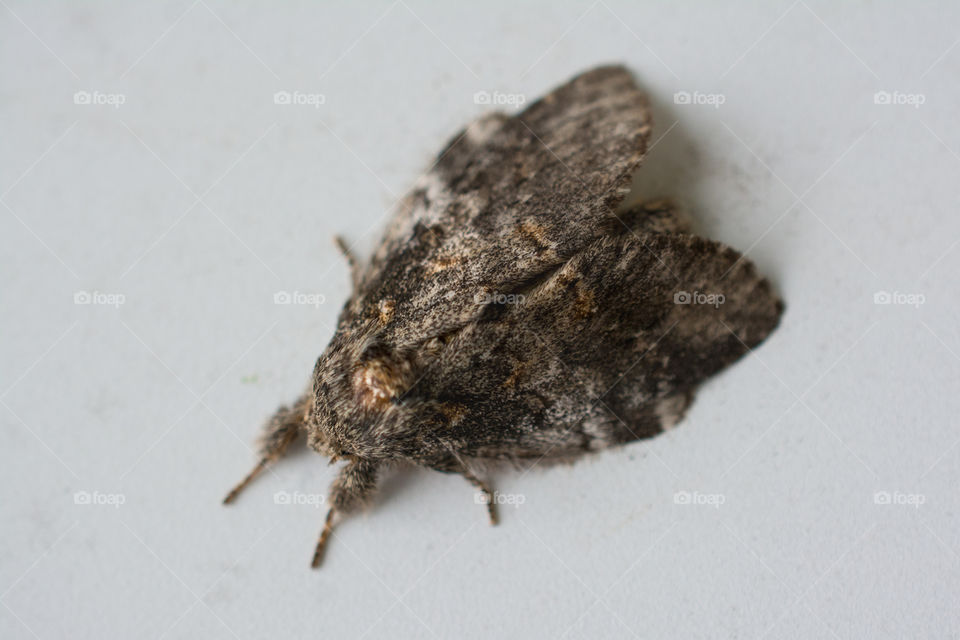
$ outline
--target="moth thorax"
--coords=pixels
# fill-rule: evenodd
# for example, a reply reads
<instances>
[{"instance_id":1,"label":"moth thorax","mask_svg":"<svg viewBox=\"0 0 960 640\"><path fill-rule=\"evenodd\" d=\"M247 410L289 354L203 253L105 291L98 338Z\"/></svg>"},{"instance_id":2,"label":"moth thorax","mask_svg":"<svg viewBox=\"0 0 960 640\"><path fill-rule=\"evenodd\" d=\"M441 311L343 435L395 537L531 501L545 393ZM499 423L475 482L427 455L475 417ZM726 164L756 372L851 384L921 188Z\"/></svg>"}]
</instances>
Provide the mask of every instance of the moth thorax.
<instances>
[{"instance_id":1,"label":"moth thorax","mask_svg":"<svg viewBox=\"0 0 960 640\"><path fill-rule=\"evenodd\" d=\"M360 405L367 409L383 410L389 407L395 398L399 398L404 390L403 376L386 362L382 360L375 359L360 363L354 371L352 383Z\"/></svg>"}]
</instances>

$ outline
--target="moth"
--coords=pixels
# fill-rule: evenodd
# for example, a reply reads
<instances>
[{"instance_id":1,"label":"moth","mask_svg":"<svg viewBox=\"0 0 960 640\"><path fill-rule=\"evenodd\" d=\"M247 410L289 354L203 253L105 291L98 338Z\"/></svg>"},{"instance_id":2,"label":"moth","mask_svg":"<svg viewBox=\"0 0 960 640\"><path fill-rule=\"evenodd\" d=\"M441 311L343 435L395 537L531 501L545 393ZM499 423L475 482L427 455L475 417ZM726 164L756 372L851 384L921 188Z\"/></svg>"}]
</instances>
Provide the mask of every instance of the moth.
<instances>
[{"instance_id":1,"label":"moth","mask_svg":"<svg viewBox=\"0 0 960 640\"><path fill-rule=\"evenodd\" d=\"M311 449L343 464L329 491L327 513L311 564L318 567L335 524L370 501L382 469L402 462L462 476L483 494L491 522L496 523L495 499L482 471L501 465L565 461L660 433L680 421L699 384L761 343L778 324L784 305L748 258L725 246L692 234L687 222L667 200L620 206L650 143L651 117L647 99L625 67L605 66L580 74L512 117L498 112L481 117L454 136L399 205L379 245L365 264L355 258L342 240L337 241L351 266L353 286L331 341L317 361L308 390L291 405L281 407L266 424L256 468L224 499L226 504L302 435Z\"/></svg>"}]
</instances>

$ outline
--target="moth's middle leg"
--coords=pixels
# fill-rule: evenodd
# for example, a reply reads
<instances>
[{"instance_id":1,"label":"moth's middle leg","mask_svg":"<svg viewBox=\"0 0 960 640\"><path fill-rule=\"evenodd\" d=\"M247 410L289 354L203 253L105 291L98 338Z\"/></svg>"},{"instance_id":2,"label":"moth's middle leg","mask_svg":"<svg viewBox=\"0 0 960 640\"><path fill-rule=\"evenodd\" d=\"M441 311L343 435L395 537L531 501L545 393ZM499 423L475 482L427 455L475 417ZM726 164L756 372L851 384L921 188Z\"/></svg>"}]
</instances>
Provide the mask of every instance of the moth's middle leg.
<instances>
[{"instance_id":1,"label":"moth's middle leg","mask_svg":"<svg viewBox=\"0 0 960 640\"><path fill-rule=\"evenodd\" d=\"M484 496L487 507L490 524L494 526L498 524L498 517L495 500L495 492L491 490L488 484L474 475L470 472L466 470L462 470L458 472L469 482L475 487L481 491Z\"/></svg>"},{"instance_id":2,"label":"moth's middle leg","mask_svg":"<svg viewBox=\"0 0 960 640\"><path fill-rule=\"evenodd\" d=\"M491 525L497 525L499 520L496 505L496 496L495 492L487 483L476 476L460 462L451 458L441 463L430 465L431 469L447 474L456 474L461 476L480 491L484 497L484 501L487 507L488 514Z\"/></svg>"}]
</instances>

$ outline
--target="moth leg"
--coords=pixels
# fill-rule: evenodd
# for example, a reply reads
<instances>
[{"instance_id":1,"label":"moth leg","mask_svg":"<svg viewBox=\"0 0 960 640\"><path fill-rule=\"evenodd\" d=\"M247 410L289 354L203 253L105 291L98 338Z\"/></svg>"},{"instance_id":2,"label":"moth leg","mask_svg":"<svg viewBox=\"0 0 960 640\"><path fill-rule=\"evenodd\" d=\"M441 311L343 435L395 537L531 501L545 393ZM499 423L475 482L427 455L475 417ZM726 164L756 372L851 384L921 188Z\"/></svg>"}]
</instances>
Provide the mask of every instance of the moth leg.
<instances>
[{"instance_id":1,"label":"moth leg","mask_svg":"<svg viewBox=\"0 0 960 640\"><path fill-rule=\"evenodd\" d=\"M292 442L297 438L303 426L309 404L310 394L305 394L291 407L281 406L269 420L265 426L260 441L259 451L261 458L251 472L237 485L228 494L223 501L225 505L233 502L241 491L254 479L272 462L283 456Z\"/></svg>"},{"instance_id":2,"label":"moth leg","mask_svg":"<svg viewBox=\"0 0 960 640\"><path fill-rule=\"evenodd\" d=\"M493 527L498 524L498 516L495 501L495 494L485 482L478 478L467 470L463 470L459 472L466 480L481 491L484 496L487 507L490 523Z\"/></svg>"},{"instance_id":3,"label":"moth leg","mask_svg":"<svg viewBox=\"0 0 960 640\"><path fill-rule=\"evenodd\" d=\"M343 468L331 486L328 499L330 506L325 518L324 524L317 543L311 563L311 568L317 568L321 565L328 540L332 533L337 515L346 515L356 511L368 502L376 487L378 467L376 462L362 459L355 459Z\"/></svg>"},{"instance_id":4,"label":"moth leg","mask_svg":"<svg viewBox=\"0 0 960 640\"><path fill-rule=\"evenodd\" d=\"M661 232L686 233L688 234L693 232L690 220L684 211L674 202L668 199L658 199L638 203L628 207L623 212L616 214L620 220L633 233L648 231ZM618 232L627 230L621 226Z\"/></svg>"},{"instance_id":5,"label":"moth leg","mask_svg":"<svg viewBox=\"0 0 960 640\"><path fill-rule=\"evenodd\" d=\"M335 244L348 263L351 273L351 279L353 287L357 288L361 279L361 270L359 261L343 237L337 234L334 238Z\"/></svg>"}]
</instances>

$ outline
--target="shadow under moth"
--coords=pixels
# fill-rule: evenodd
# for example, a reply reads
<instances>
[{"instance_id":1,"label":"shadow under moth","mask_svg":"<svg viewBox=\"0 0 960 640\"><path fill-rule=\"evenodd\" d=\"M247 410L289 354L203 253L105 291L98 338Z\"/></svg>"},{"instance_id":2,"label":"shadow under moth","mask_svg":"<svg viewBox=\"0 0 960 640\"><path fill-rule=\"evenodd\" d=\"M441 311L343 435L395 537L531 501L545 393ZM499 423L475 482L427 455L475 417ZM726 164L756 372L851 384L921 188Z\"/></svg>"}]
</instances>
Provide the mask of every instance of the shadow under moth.
<instances>
[{"instance_id":1,"label":"shadow under moth","mask_svg":"<svg viewBox=\"0 0 960 640\"><path fill-rule=\"evenodd\" d=\"M729 247L691 234L685 221L667 200L620 207L650 141L651 118L647 100L626 68L608 65L579 75L512 117L497 112L481 118L454 136L399 206L374 254L363 265L338 241L352 267L353 288L329 345L316 362L309 389L291 406L281 407L265 426L258 465L224 500L231 503L246 485L302 435L310 447L334 461L346 461L330 488L327 514L311 565L318 567L335 522L368 502L376 487L378 472L391 464L408 463L464 477L484 494L491 522L496 523L495 499L481 473L499 463L526 465L564 460L661 433L681 419L698 385L763 341L778 323L784 306L750 261Z\"/></svg>"}]
</instances>

